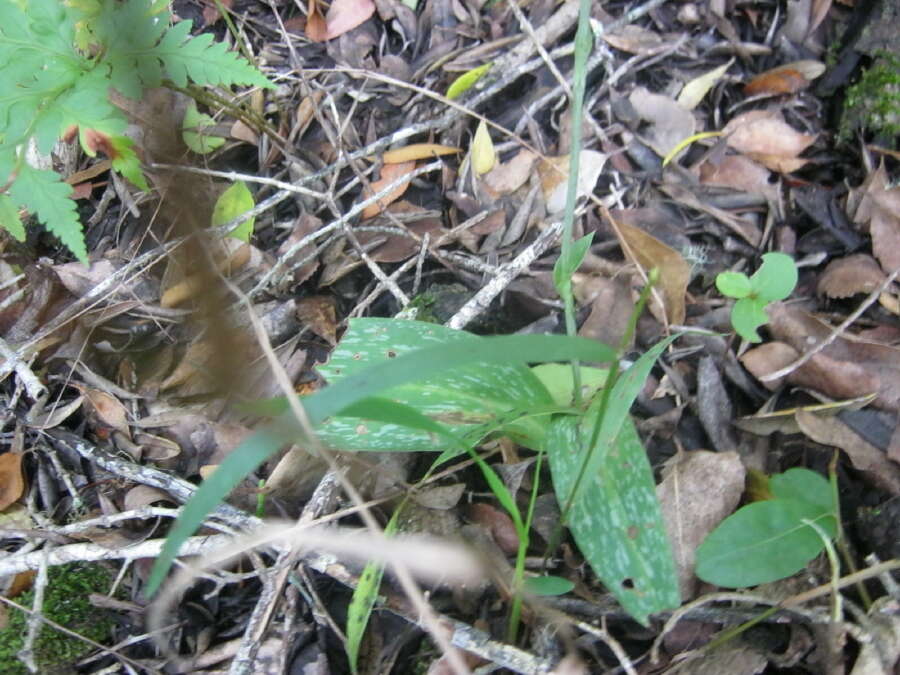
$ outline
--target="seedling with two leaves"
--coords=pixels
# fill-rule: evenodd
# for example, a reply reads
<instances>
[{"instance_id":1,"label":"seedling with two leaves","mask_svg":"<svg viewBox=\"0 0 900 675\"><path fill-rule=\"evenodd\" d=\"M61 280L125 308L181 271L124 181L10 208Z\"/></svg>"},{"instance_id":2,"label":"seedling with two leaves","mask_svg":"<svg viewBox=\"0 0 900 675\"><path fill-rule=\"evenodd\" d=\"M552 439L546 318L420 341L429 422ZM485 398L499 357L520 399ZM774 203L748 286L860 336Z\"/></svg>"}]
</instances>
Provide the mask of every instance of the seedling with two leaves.
<instances>
[{"instance_id":1,"label":"seedling with two leaves","mask_svg":"<svg viewBox=\"0 0 900 675\"><path fill-rule=\"evenodd\" d=\"M737 300L732 308L731 319L734 329L741 337L751 342L762 342L756 330L770 320L765 310L771 302L786 299L797 284L798 277L796 265L791 257L783 253L771 252L763 255L763 264L750 278L742 273L729 271L720 273L716 279L716 286L722 294Z\"/></svg>"}]
</instances>

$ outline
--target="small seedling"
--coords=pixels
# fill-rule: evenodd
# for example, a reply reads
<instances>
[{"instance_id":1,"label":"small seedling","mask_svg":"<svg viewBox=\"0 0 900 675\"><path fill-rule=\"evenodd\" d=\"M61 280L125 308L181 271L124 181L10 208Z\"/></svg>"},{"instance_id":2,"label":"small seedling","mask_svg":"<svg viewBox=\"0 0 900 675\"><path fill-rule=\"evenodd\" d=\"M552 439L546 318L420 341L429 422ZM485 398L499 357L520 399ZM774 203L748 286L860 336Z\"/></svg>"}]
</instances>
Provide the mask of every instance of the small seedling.
<instances>
[{"instance_id":1,"label":"small seedling","mask_svg":"<svg viewBox=\"0 0 900 675\"><path fill-rule=\"evenodd\" d=\"M741 337L751 342L762 342L756 328L769 322L769 317L765 310L771 302L787 298L796 286L798 275L796 265L791 257L782 253L764 253L762 266L750 277L738 272L721 272L716 279L716 286L723 295L736 299L731 315L732 326Z\"/></svg>"},{"instance_id":2,"label":"small seedling","mask_svg":"<svg viewBox=\"0 0 900 675\"><path fill-rule=\"evenodd\" d=\"M803 468L795 468L770 478L768 482L769 498L746 505L720 523L697 550L696 574L702 580L724 587L733 588L750 587L788 577L803 569L809 561L820 553L825 545L819 531L832 538L836 536L838 507L833 486L819 474Z\"/></svg>"}]
</instances>

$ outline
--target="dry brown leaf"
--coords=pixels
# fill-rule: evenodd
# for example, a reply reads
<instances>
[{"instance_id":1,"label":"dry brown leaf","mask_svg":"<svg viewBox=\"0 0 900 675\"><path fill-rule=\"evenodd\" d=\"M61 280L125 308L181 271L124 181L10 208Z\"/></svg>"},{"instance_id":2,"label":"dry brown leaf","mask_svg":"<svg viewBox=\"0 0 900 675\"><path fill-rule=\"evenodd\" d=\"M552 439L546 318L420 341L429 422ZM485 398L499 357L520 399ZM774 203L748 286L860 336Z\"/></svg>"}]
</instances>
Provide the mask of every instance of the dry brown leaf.
<instances>
[{"instance_id":1,"label":"dry brown leaf","mask_svg":"<svg viewBox=\"0 0 900 675\"><path fill-rule=\"evenodd\" d=\"M205 0L202 14L205 26L209 26L217 22L221 16L217 3L213 0ZM226 10L230 10L233 5L233 0L220 0L222 5Z\"/></svg>"},{"instance_id":2,"label":"dry brown leaf","mask_svg":"<svg viewBox=\"0 0 900 675\"><path fill-rule=\"evenodd\" d=\"M384 241L369 253L370 257L377 262L382 263L402 262L421 251L421 242L409 236L389 234L382 232L358 232L357 237L362 246L376 240ZM404 200L392 204L386 209L386 213L406 216L406 229L411 233L416 235L421 239L427 233L430 237L430 242L434 243L446 231L439 218L429 216L410 222L409 217L418 214L426 214L428 210Z\"/></svg>"},{"instance_id":3,"label":"dry brown leaf","mask_svg":"<svg viewBox=\"0 0 900 675\"><path fill-rule=\"evenodd\" d=\"M461 152L460 148L431 143L419 143L405 146L401 148L384 152L382 159L385 164L390 164L403 163L423 159L430 159L439 156Z\"/></svg>"},{"instance_id":4,"label":"dry brown leaf","mask_svg":"<svg viewBox=\"0 0 900 675\"><path fill-rule=\"evenodd\" d=\"M628 25L617 31L603 34L603 40L616 49L634 54L646 54L651 53L665 43L665 39L657 32L635 25Z\"/></svg>"},{"instance_id":5,"label":"dry brown leaf","mask_svg":"<svg viewBox=\"0 0 900 675\"><path fill-rule=\"evenodd\" d=\"M415 161L393 164L385 164L381 169L379 180L372 183L363 193L366 200L397 180L410 173L417 167ZM361 214L362 219L372 218L382 212L387 206L401 197L409 187L409 180L402 183L379 200L365 208Z\"/></svg>"},{"instance_id":6,"label":"dry brown leaf","mask_svg":"<svg viewBox=\"0 0 900 675\"><path fill-rule=\"evenodd\" d=\"M823 445L838 448L846 453L857 470L865 472L875 484L895 496L900 495L900 467L888 460L886 454L860 437L837 417L824 417L799 409L795 414L799 427L806 436Z\"/></svg>"},{"instance_id":7,"label":"dry brown leaf","mask_svg":"<svg viewBox=\"0 0 900 675\"><path fill-rule=\"evenodd\" d=\"M869 293L880 286L884 280L885 276L877 262L870 256L866 254L855 254L831 261L820 276L817 285L817 293L832 298L845 298L862 293Z\"/></svg>"},{"instance_id":8,"label":"dry brown leaf","mask_svg":"<svg viewBox=\"0 0 900 675\"><path fill-rule=\"evenodd\" d=\"M568 155L557 157L551 157L541 161L538 166L542 189L548 212L553 215L564 211L566 203L570 160ZM582 198L591 194L601 173L607 159L607 155L593 150L582 150L579 156L579 171L576 198Z\"/></svg>"},{"instance_id":9,"label":"dry brown leaf","mask_svg":"<svg viewBox=\"0 0 900 675\"><path fill-rule=\"evenodd\" d=\"M757 378L784 368L799 357L797 350L783 342L771 341L748 350L740 356L740 360L746 369ZM763 382L763 385L771 391L775 391L782 385L784 377L777 380Z\"/></svg>"},{"instance_id":10,"label":"dry brown leaf","mask_svg":"<svg viewBox=\"0 0 900 675\"><path fill-rule=\"evenodd\" d=\"M539 157L529 150L523 149L507 162L498 164L489 172L482 177L486 188L496 197L513 193L528 181L534 169L534 164Z\"/></svg>"},{"instance_id":11,"label":"dry brown leaf","mask_svg":"<svg viewBox=\"0 0 900 675\"><path fill-rule=\"evenodd\" d=\"M325 16L326 30L326 41L340 36L359 26L371 17L376 9L373 0L333 0Z\"/></svg>"},{"instance_id":12,"label":"dry brown leaf","mask_svg":"<svg viewBox=\"0 0 900 675\"><path fill-rule=\"evenodd\" d=\"M900 409L900 349L893 347L843 336L837 338L789 377L788 382L814 389L836 399L855 398L877 391L877 397L874 403L879 408L896 411ZM828 338L832 331L831 327L796 307L785 303L772 303L767 310L770 318L769 329L775 339L787 343L799 352Z\"/></svg>"},{"instance_id":13,"label":"dry brown leaf","mask_svg":"<svg viewBox=\"0 0 900 675\"><path fill-rule=\"evenodd\" d=\"M815 141L816 136L804 134L795 130L783 120L780 113L776 111L754 110L739 115L730 121L723 130L728 145L736 150L753 158L772 169L781 172L787 172L795 170L807 160L799 160L797 156Z\"/></svg>"},{"instance_id":14,"label":"dry brown leaf","mask_svg":"<svg viewBox=\"0 0 900 675\"><path fill-rule=\"evenodd\" d=\"M682 603L691 599L696 595L697 579L694 574L695 552L706 536L726 517L734 511L743 493L745 484L745 469L736 451L714 452L699 450L677 454L665 464L662 481L657 487L657 493L677 568Z\"/></svg>"},{"instance_id":15,"label":"dry brown leaf","mask_svg":"<svg viewBox=\"0 0 900 675\"><path fill-rule=\"evenodd\" d=\"M519 545L519 538L512 520L508 514L487 503L472 503L467 510L467 515L469 520L480 525L490 532L494 540L503 552L508 555L516 555Z\"/></svg>"},{"instance_id":16,"label":"dry brown leaf","mask_svg":"<svg viewBox=\"0 0 900 675\"><path fill-rule=\"evenodd\" d=\"M770 95L792 94L807 88L813 80L822 75L826 68L825 64L816 60L803 60L782 65L759 74L744 86L744 93L750 96L765 94Z\"/></svg>"},{"instance_id":17,"label":"dry brown leaf","mask_svg":"<svg viewBox=\"0 0 900 675\"><path fill-rule=\"evenodd\" d=\"M159 502L163 502L174 505L178 502L168 493L158 488L146 485L138 485L131 488L127 491L123 500L123 509L128 510L137 509L155 504Z\"/></svg>"},{"instance_id":18,"label":"dry brown leaf","mask_svg":"<svg viewBox=\"0 0 900 675\"><path fill-rule=\"evenodd\" d=\"M751 194L761 194L770 202L774 202L778 196L778 190L777 186L769 182L770 171L762 165L743 155L728 155L719 162L706 161L699 168L700 183L704 184L727 187Z\"/></svg>"},{"instance_id":19,"label":"dry brown leaf","mask_svg":"<svg viewBox=\"0 0 900 675\"><path fill-rule=\"evenodd\" d=\"M0 455L0 512L5 510L23 496L25 488L25 483L22 471L22 454L15 452L7 452Z\"/></svg>"},{"instance_id":20,"label":"dry brown leaf","mask_svg":"<svg viewBox=\"0 0 900 675\"><path fill-rule=\"evenodd\" d=\"M895 187L890 189L872 191L869 193L871 214L869 225L872 241L873 252L886 272L891 272L900 266L900 188Z\"/></svg>"},{"instance_id":21,"label":"dry brown leaf","mask_svg":"<svg viewBox=\"0 0 900 675\"><path fill-rule=\"evenodd\" d=\"M91 388L80 388L83 392L86 400L101 423L121 433L127 438L131 438L130 430L128 422L128 412L124 405L115 397L103 391Z\"/></svg>"},{"instance_id":22,"label":"dry brown leaf","mask_svg":"<svg viewBox=\"0 0 900 675\"><path fill-rule=\"evenodd\" d=\"M665 306L663 314L669 324L683 324L685 313L685 295L690 279L690 267L680 253L638 228L619 221L614 221L616 230L628 258L648 272L654 268L658 268L660 275L659 287L663 295ZM659 311L656 301L651 301L651 310Z\"/></svg>"},{"instance_id":23,"label":"dry brown leaf","mask_svg":"<svg viewBox=\"0 0 900 675\"><path fill-rule=\"evenodd\" d=\"M696 122L693 113L677 103L674 99L660 94L652 93L643 87L636 87L629 97L629 101L641 118L648 123L650 127L643 133L652 149L661 157L666 157L680 143L695 134Z\"/></svg>"},{"instance_id":24,"label":"dry brown leaf","mask_svg":"<svg viewBox=\"0 0 900 675\"><path fill-rule=\"evenodd\" d=\"M629 319L634 307L631 286L626 274L612 279L596 275L576 274L573 280L574 291L580 305L590 304L592 310L578 331L578 336L591 338L608 345L619 345L626 331Z\"/></svg>"},{"instance_id":25,"label":"dry brown leaf","mask_svg":"<svg viewBox=\"0 0 900 675\"><path fill-rule=\"evenodd\" d=\"M325 340L332 345L336 344L337 319L334 299L330 296L318 295L305 297L297 301L296 306L297 316L303 326Z\"/></svg>"},{"instance_id":26,"label":"dry brown leaf","mask_svg":"<svg viewBox=\"0 0 900 675\"><path fill-rule=\"evenodd\" d=\"M312 42L325 42L328 38L328 30L325 18L322 15L319 10L318 0L308 0L307 17L305 28L306 35Z\"/></svg>"}]
</instances>

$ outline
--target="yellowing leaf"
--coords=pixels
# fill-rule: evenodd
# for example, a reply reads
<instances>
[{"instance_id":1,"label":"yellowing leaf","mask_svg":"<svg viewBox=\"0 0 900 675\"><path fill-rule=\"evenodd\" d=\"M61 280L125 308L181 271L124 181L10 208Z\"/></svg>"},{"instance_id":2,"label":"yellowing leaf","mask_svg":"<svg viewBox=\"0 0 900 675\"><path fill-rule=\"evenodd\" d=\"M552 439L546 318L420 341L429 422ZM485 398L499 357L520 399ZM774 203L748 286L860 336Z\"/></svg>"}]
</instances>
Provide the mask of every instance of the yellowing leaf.
<instances>
[{"instance_id":1,"label":"yellowing leaf","mask_svg":"<svg viewBox=\"0 0 900 675\"><path fill-rule=\"evenodd\" d=\"M255 203L252 193L243 181L237 181L222 193L216 202L212 216L212 227L221 226L253 208ZM228 234L230 236L245 242L249 242L253 229L255 218L252 217L243 221Z\"/></svg>"},{"instance_id":2,"label":"yellowing leaf","mask_svg":"<svg viewBox=\"0 0 900 675\"><path fill-rule=\"evenodd\" d=\"M485 75L492 65L492 63L488 63L468 71L457 77L447 90L446 97L452 100L457 98L467 91L480 79Z\"/></svg>"},{"instance_id":3,"label":"yellowing leaf","mask_svg":"<svg viewBox=\"0 0 900 675\"><path fill-rule=\"evenodd\" d=\"M385 152L382 159L385 164L393 164L400 163L422 159L430 159L434 157L461 152L459 148L437 144L429 143L418 143Z\"/></svg>"},{"instance_id":4,"label":"yellowing leaf","mask_svg":"<svg viewBox=\"0 0 900 675\"><path fill-rule=\"evenodd\" d=\"M688 110L695 108L702 100L709 91L722 77L727 71L734 61L733 57L727 63L704 74L688 82L682 89L677 98L677 102Z\"/></svg>"},{"instance_id":5,"label":"yellowing leaf","mask_svg":"<svg viewBox=\"0 0 900 675\"><path fill-rule=\"evenodd\" d=\"M478 175L485 174L493 168L497 160L496 152L485 122L481 120L478 126L470 149L471 161L474 172Z\"/></svg>"}]
</instances>

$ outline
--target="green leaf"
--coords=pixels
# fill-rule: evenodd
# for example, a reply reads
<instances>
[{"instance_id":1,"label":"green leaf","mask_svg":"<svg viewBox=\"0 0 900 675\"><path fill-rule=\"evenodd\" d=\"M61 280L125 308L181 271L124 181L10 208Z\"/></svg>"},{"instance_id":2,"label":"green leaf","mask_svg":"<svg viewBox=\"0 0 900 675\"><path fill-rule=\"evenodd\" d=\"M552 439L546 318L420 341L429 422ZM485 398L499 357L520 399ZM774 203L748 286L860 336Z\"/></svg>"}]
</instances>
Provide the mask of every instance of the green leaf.
<instances>
[{"instance_id":1,"label":"green leaf","mask_svg":"<svg viewBox=\"0 0 900 675\"><path fill-rule=\"evenodd\" d=\"M824 511L820 504L794 499L779 498L749 504L725 519L705 540L697 551L695 572L700 579L723 587L736 588L753 586L788 577L803 569L808 562L822 551L824 544L815 529L803 523L804 519L815 522L832 537L836 532L836 523L833 513Z\"/></svg>"},{"instance_id":2,"label":"green leaf","mask_svg":"<svg viewBox=\"0 0 900 675\"><path fill-rule=\"evenodd\" d=\"M199 154L208 154L225 144L226 138L207 134L202 131L203 128L215 126L215 120L208 115L199 112L194 101L191 101L187 108L182 125L182 134L185 144L193 151Z\"/></svg>"},{"instance_id":3,"label":"green leaf","mask_svg":"<svg viewBox=\"0 0 900 675\"><path fill-rule=\"evenodd\" d=\"M769 302L752 297L747 297L736 301L731 313L731 320L736 332L743 338L751 342L757 343L762 341L756 330L760 326L768 323L769 319L765 309Z\"/></svg>"},{"instance_id":4,"label":"green leaf","mask_svg":"<svg viewBox=\"0 0 900 675\"><path fill-rule=\"evenodd\" d=\"M550 394L556 404L560 406L568 406L572 404L574 397L573 371L570 364L560 364L550 363L536 366L531 368L532 373L539 379ZM608 374L608 369L580 366L582 390L582 400L590 400L605 384Z\"/></svg>"},{"instance_id":5,"label":"green leaf","mask_svg":"<svg viewBox=\"0 0 900 675\"><path fill-rule=\"evenodd\" d=\"M838 506L835 502L835 496L829 481L814 471L798 467L770 477L768 483L770 492L777 498L792 499L809 503L818 507L822 513L837 513Z\"/></svg>"},{"instance_id":6,"label":"green leaf","mask_svg":"<svg viewBox=\"0 0 900 675\"><path fill-rule=\"evenodd\" d=\"M369 561L360 576L347 611L345 648L352 673L356 674L358 670L358 658L360 645L373 608L376 602L384 571L384 565L380 563ZM389 536L397 532L397 525L402 509L401 505L394 512L384 530L384 535Z\"/></svg>"},{"instance_id":7,"label":"green leaf","mask_svg":"<svg viewBox=\"0 0 900 675\"><path fill-rule=\"evenodd\" d=\"M796 286L798 279L798 273L796 265L791 256L777 252L772 252L762 255L763 263L750 279L754 294L763 300L768 301L782 300L788 297Z\"/></svg>"},{"instance_id":8,"label":"green leaf","mask_svg":"<svg viewBox=\"0 0 900 675\"><path fill-rule=\"evenodd\" d=\"M64 182L58 174L52 171L35 169L29 165L23 163L15 180L9 188L9 193L14 201L36 215L51 233L55 234L66 247L83 263L88 264L88 257L82 228L78 218L75 202L70 197L73 188Z\"/></svg>"},{"instance_id":9,"label":"green leaf","mask_svg":"<svg viewBox=\"0 0 900 675\"><path fill-rule=\"evenodd\" d=\"M502 364L557 361L573 359L602 362L614 359L615 353L610 347L592 340L552 335L522 335L482 338L459 332L460 337L447 341L441 338L448 329L432 324L422 324L420 333L410 337L416 347L426 340L431 346L420 349L402 343L391 346L384 341L384 335L398 324L418 323L385 319L356 319L350 321L351 330L356 322L363 322L371 340L382 340L377 346L385 360L360 370L302 400L307 416L314 427L357 402L415 380L427 381L441 373L478 363L484 368ZM155 593L185 540L200 526L205 518L243 478L285 443L296 441L302 434L292 419L284 417L250 436L229 454L210 477L201 484L192 498L186 503L172 528L156 561L147 584L147 594ZM362 358L352 351L348 362L353 365ZM370 349L368 342L360 349Z\"/></svg>"},{"instance_id":10,"label":"green leaf","mask_svg":"<svg viewBox=\"0 0 900 675\"><path fill-rule=\"evenodd\" d=\"M587 476L594 475L607 460L607 455L614 452L620 441L620 434L630 420L629 411L656 361L663 352L680 334L675 334L661 341L648 350L617 378L609 397L606 410L599 430L591 428L591 434L597 437L586 471ZM593 424L598 414L601 401L599 397L592 403L589 415L585 417L585 424L589 421ZM569 498L567 494L564 500L560 494L562 504L568 503ZM580 496L574 495L573 499L577 501ZM582 488L588 481L581 481Z\"/></svg>"},{"instance_id":11,"label":"green leaf","mask_svg":"<svg viewBox=\"0 0 900 675\"><path fill-rule=\"evenodd\" d=\"M726 271L717 275L716 280L716 285L720 293L728 297L739 299L749 296L753 289L750 280L745 274L737 272Z\"/></svg>"},{"instance_id":12,"label":"green leaf","mask_svg":"<svg viewBox=\"0 0 900 675\"><path fill-rule=\"evenodd\" d=\"M133 148L134 142L128 137L115 135L109 137L110 147L113 153L112 162L112 167L133 184L143 190L150 190L141 169L140 161Z\"/></svg>"},{"instance_id":13,"label":"green leaf","mask_svg":"<svg viewBox=\"0 0 900 675\"><path fill-rule=\"evenodd\" d=\"M228 188L220 195L215 204L212 216L212 226L217 227L229 222L235 218L250 210L256 205L252 193L243 181L237 181ZM253 229L255 218L251 217L243 221L230 232L228 235L242 241L249 242Z\"/></svg>"},{"instance_id":14,"label":"green leaf","mask_svg":"<svg viewBox=\"0 0 900 675\"><path fill-rule=\"evenodd\" d=\"M415 378L383 394L393 400L414 407L422 413L446 425L453 434L474 444L499 424L507 433L532 447L540 443L548 423L548 416L532 416L516 420L522 413L550 406L553 402L539 380L522 364L504 364L487 367L468 365L428 378ZM331 384L361 373L374 364L392 365L396 359L417 349L468 340L482 341L478 337L430 323L387 319L352 319L348 330L326 364L318 367L320 374ZM370 422L343 413L322 426L318 435L323 442L345 450L366 451L442 451L446 446L430 434L398 425Z\"/></svg>"},{"instance_id":15,"label":"green leaf","mask_svg":"<svg viewBox=\"0 0 900 675\"><path fill-rule=\"evenodd\" d=\"M579 549L593 570L626 611L639 622L646 625L650 614L676 607L680 604L677 577L668 538L657 498L651 467L631 419L626 415L620 423L620 430L608 452L594 454L604 459L596 471L585 476L580 496L571 507L567 523ZM590 435L590 425L570 416L554 419L547 437L546 450L550 464L555 492L561 503L571 494L582 466Z\"/></svg>"},{"instance_id":16,"label":"green leaf","mask_svg":"<svg viewBox=\"0 0 900 675\"><path fill-rule=\"evenodd\" d=\"M459 75L449 87L446 94L447 98L453 100L460 97L466 92L480 79L486 74L493 64L490 62Z\"/></svg>"},{"instance_id":17,"label":"green leaf","mask_svg":"<svg viewBox=\"0 0 900 675\"><path fill-rule=\"evenodd\" d=\"M568 579L562 577L550 575L530 577L524 578L524 589L531 594L538 596L558 596L563 595L571 591L576 585Z\"/></svg>"},{"instance_id":18,"label":"green leaf","mask_svg":"<svg viewBox=\"0 0 900 675\"><path fill-rule=\"evenodd\" d=\"M553 272L554 284L561 297L565 297L571 290L571 278L581 264L592 242L593 232L573 242L570 248L568 248L565 254L559 256L554 266Z\"/></svg>"},{"instance_id":19,"label":"green leaf","mask_svg":"<svg viewBox=\"0 0 900 675\"><path fill-rule=\"evenodd\" d=\"M26 236L23 224L19 216L18 209L13 201L8 195L0 194L0 225L16 239L21 242L25 241Z\"/></svg>"}]
</instances>

